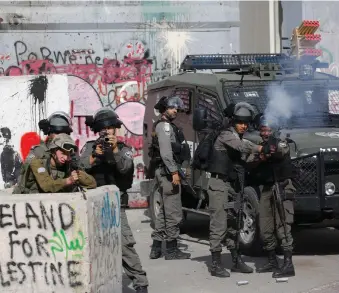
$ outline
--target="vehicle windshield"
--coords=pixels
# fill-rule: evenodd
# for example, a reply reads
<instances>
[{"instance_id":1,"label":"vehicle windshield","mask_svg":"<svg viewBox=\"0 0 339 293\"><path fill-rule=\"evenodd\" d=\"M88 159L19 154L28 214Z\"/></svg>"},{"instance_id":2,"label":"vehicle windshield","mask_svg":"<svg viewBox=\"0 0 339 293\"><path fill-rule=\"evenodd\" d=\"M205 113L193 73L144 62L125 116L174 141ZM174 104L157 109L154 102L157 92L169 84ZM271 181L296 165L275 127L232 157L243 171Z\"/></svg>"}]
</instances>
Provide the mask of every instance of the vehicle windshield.
<instances>
[{"instance_id":1,"label":"vehicle windshield","mask_svg":"<svg viewBox=\"0 0 339 293\"><path fill-rule=\"evenodd\" d=\"M268 119L270 126L284 128L284 127L293 128L318 127L332 127L339 124L339 81L335 80L300 80L296 81L244 81L241 86L239 82L229 81L223 81L223 87L225 98L234 103L242 101L248 102L256 109L257 113L263 113Z\"/></svg>"}]
</instances>

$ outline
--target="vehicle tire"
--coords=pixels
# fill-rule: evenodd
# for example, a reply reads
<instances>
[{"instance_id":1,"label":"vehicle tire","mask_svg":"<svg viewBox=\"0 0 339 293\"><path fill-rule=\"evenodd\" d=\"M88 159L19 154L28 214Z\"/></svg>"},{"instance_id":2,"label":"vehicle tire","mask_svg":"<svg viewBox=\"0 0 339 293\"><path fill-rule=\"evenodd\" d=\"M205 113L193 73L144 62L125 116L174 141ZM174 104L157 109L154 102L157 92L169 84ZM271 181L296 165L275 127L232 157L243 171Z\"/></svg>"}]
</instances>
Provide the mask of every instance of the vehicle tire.
<instances>
[{"instance_id":1,"label":"vehicle tire","mask_svg":"<svg viewBox=\"0 0 339 293\"><path fill-rule=\"evenodd\" d=\"M158 216L160 208L160 203L161 195L159 191L159 187L155 180L153 180L152 185L150 191L151 189L149 200L149 214L151 219L151 223L150 224L153 230L155 227L155 223L156 219ZM181 227L185 221L187 217L187 212L185 211L183 211L183 219L181 223L180 224Z\"/></svg>"},{"instance_id":2,"label":"vehicle tire","mask_svg":"<svg viewBox=\"0 0 339 293\"><path fill-rule=\"evenodd\" d=\"M150 191L151 189L149 200L149 213L151 221L152 222L150 224L153 230L155 227L155 222L157 217L159 213L160 206L160 202L161 196L159 192L159 187L155 180L153 180Z\"/></svg>"},{"instance_id":3,"label":"vehicle tire","mask_svg":"<svg viewBox=\"0 0 339 293\"><path fill-rule=\"evenodd\" d=\"M240 232L240 247L241 253L246 255L253 256L258 256L263 254L262 243L260 239L259 220L259 198L257 193L255 189L251 187L246 187L244 190L244 196L243 219L243 226Z\"/></svg>"}]
</instances>

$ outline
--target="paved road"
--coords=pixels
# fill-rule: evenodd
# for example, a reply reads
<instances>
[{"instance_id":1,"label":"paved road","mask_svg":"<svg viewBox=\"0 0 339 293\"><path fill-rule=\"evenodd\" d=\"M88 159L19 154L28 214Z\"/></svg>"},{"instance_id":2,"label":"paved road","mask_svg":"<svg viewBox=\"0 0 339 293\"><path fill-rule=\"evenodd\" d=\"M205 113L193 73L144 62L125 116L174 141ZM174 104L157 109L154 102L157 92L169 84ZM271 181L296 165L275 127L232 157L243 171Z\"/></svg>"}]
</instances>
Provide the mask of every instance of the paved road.
<instances>
[{"instance_id":1,"label":"paved road","mask_svg":"<svg viewBox=\"0 0 339 293\"><path fill-rule=\"evenodd\" d=\"M130 224L137 242L136 248L148 275L150 283L149 293L217 293L236 292L249 293L257 292L264 293L335 293L339 292L339 231L332 229L317 229L300 231L296 233L296 253L294 260L297 276L289 279L288 283L276 283L269 273L260 275L255 273L250 275L238 274L232 274L230 278L222 279L211 277L208 272L206 264L210 263L210 257L208 243L208 219L201 216L193 215L188 215L188 221L185 227L185 234L181 234L181 244L182 248L192 253L192 259L180 261L166 261L162 258L157 260L152 260L148 258L151 242L150 235L152 230L150 226L149 219L145 214L145 210L128 210L128 216ZM264 259L245 257L248 264L254 268L263 263ZM124 278L123 293L133 293L129 279ZM223 255L223 260L227 267L231 266L230 253L225 249ZM237 286L235 282L246 279L250 284L243 286Z\"/></svg>"}]
</instances>

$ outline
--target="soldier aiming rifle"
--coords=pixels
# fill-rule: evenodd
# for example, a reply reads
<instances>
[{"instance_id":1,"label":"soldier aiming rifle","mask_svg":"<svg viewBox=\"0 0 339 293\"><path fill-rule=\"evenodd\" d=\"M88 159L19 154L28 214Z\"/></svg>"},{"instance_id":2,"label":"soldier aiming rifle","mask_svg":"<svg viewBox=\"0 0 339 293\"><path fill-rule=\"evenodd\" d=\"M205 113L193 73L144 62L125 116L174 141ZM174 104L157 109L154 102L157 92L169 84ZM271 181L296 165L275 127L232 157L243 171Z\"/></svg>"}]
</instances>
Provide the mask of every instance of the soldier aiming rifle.
<instances>
[{"instance_id":1,"label":"soldier aiming rifle","mask_svg":"<svg viewBox=\"0 0 339 293\"><path fill-rule=\"evenodd\" d=\"M289 145L287 141L274 136L272 129L268 124L263 115L258 114L255 119L255 124L260 133L264 150L264 154L257 156L250 156L247 161L252 164L252 170L249 177L251 185L257 185L261 187L261 193L259 205L259 220L261 236L264 243L264 249L268 254L268 263L261 268L257 268L257 272L261 273L266 272L273 272L272 278L289 277L294 276L295 272L292 260L293 240L291 232L291 228L294 218L294 208L292 199L295 193L295 189L291 180L293 176L293 166L291 162ZM284 264L280 267L276 254L277 238L280 240L284 255Z\"/></svg>"}]
</instances>

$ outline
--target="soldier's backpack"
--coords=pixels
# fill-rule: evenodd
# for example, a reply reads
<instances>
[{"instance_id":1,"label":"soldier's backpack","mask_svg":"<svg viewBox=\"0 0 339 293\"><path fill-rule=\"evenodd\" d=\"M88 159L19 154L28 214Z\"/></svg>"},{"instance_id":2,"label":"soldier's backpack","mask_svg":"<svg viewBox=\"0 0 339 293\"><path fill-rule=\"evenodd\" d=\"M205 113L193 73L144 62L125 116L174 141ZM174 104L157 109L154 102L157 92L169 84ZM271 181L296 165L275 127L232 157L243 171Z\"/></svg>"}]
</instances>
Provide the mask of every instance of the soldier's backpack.
<instances>
[{"instance_id":1,"label":"soldier's backpack","mask_svg":"<svg viewBox=\"0 0 339 293\"><path fill-rule=\"evenodd\" d=\"M207 134L199 144L197 148L194 153L192 163L191 165L192 169L206 171L209 165L209 161L212 154L214 144L221 131L219 130L213 130L213 131Z\"/></svg>"}]
</instances>

